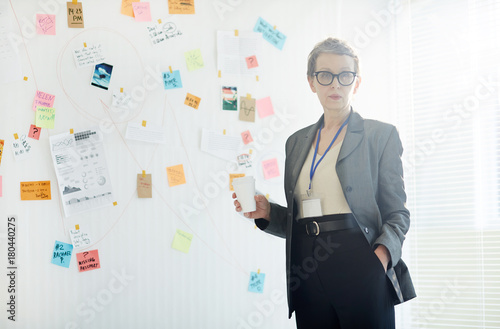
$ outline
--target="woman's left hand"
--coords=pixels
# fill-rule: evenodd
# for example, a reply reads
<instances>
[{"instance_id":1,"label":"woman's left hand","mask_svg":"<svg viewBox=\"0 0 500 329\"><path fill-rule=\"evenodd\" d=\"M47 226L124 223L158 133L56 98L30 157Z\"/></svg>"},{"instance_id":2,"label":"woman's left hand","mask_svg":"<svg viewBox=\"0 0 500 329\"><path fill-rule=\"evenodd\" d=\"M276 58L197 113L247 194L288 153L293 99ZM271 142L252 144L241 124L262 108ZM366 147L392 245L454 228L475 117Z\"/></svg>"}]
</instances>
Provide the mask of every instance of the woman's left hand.
<instances>
[{"instance_id":1,"label":"woman's left hand","mask_svg":"<svg viewBox=\"0 0 500 329\"><path fill-rule=\"evenodd\" d=\"M387 268L390 260L390 254L387 248L383 245L379 245L374 251L377 256L382 264L384 268L385 272L387 272Z\"/></svg>"}]
</instances>

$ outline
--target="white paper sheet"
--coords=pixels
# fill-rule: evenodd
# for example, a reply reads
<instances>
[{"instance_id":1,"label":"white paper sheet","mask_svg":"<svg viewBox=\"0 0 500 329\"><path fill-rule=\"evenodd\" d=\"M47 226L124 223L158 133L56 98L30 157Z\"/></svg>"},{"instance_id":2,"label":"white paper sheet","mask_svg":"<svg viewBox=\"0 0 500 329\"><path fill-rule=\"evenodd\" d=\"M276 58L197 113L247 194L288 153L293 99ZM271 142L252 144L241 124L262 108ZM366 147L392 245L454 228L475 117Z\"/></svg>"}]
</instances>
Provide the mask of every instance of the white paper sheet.
<instances>
[{"instance_id":1,"label":"white paper sheet","mask_svg":"<svg viewBox=\"0 0 500 329\"><path fill-rule=\"evenodd\" d=\"M50 137L50 146L64 212L66 217L76 214L106 206L112 205L113 201L113 194L108 169L105 158L102 133L97 129L94 128L72 134L68 132Z\"/></svg>"},{"instance_id":2,"label":"white paper sheet","mask_svg":"<svg viewBox=\"0 0 500 329\"><path fill-rule=\"evenodd\" d=\"M128 110L134 108L131 96L126 92L120 92L118 89L117 91L113 91L112 102L112 106Z\"/></svg>"},{"instance_id":3,"label":"white paper sheet","mask_svg":"<svg viewBox=\"0 0 500 329\"><path fill-rule=\"evenodd\" d=\"M217 131L205 129L203 127L202 132L201 149L203 151L228 161L236 161L239 153L239 149L243 144L241 137L231 136L225 135Z\"/></svg>"},{"instance_id":4,"label":"white paper sheet","mask_svg":"<svg viewBox=\"0 0 500 329\"><path fill-rule=\"evenodd\" d=\"M12 29L12 20L9 14L7 2L0 3L0 83L5 83L22 80L22 76L21 65L18 54L11 41L15 38L20 40L20 35L15 35Z\"/></svg>"},{"instance_id":5,"label":"white paper sheet","mask_svg":"<svg viewBox=\"0 0 500 329\"><path fill-rule=\"evenodd\" d=\"M95 45L87 45L87 47L83 47L75 50L73 52L76 65L79 68L91 66L105 62L105 57L103 53L103 48L101 44L97 44Z\"/></svg>"},{"instance_id":6,"label":"white paper sheet","mask_svg":"<svg viewBox=\"0 0 500 329\"><path fill-rule=\"evenodd\" d=\"M141 124L129 122L127 127L126 134L125 138L128 139L152 143L166 144L167 141L165 132L163 128L159 126L149 123L144 128Z\"/></svg>"},{"instance_id":7,"label":"white paper sheet","mask_svg":"<svg viewBox=\"0 0 500 329\"><path fill-rule=\"evenodd\" d=\"M234 31L217 31L217 56L218 70L220 70L222 75L230 74L231 75L237 75L241 74L246 75L259 75L260 70L259 67L248 69L245 58L250 56L255 55L258 61L260 57L261 47L261 36L259 33L251 32L240 32L236 37Z\"/></svg>"}]
</instances>

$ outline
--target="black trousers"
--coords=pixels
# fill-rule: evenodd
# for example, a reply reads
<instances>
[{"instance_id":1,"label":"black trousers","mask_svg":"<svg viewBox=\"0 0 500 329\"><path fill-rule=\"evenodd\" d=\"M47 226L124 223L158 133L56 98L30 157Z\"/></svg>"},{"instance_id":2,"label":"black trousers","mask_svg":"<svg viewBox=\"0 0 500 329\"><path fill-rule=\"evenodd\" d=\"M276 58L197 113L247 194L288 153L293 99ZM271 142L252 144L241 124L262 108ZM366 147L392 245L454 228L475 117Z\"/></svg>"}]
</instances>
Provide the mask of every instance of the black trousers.
<instances>
[{"instance_id":1,"label":"black trousers","mask_svg":"<svg viewBox=\"0 0 500 329\"><path fill-rule=\"evenodd\" d=\"M298 329L332 329L336 328L347 329L395 329L395 320L393 294L391 284L385 273L383 266L365 238L363 233L358 227L350 229L321 233L317 236L308 236L302 223L294 222L292 240L291 279L292 300ZM336 214L313 219L318 222L337 218Z\"/></svg>"}]
</instances>

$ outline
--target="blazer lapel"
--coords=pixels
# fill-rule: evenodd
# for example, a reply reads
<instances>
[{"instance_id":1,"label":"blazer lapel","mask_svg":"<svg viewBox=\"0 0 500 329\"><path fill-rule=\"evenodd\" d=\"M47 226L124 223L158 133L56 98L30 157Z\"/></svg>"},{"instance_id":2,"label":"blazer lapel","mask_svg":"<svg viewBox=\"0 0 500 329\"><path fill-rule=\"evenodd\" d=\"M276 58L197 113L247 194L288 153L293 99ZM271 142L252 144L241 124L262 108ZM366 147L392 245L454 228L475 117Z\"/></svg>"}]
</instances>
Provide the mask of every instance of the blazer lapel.
<instances>
[{"instance_id":1,"label":"blazer lapel","mask_svg":"<svg viewBox=\"0 0 500 329\"><path fill-rule=\"evenodd\" d=\"M353 111L351 117L347 126L347 130L338 156L337 163L344 159L351 153L355 150L362 140L364 135L363 133L364 129L363 120L359 114Z\"/></svg>"}]
</instances>

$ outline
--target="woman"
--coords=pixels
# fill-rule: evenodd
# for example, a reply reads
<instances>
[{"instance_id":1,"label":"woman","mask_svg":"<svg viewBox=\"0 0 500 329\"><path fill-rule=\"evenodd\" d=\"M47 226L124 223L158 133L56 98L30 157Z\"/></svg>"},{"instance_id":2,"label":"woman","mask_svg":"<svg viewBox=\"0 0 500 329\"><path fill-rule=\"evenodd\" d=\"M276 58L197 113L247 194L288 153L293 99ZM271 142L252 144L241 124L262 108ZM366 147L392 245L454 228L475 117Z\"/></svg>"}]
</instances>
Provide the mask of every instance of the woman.
<instances>
[{"instance_id":1,"label":"woman","mask_svg":"<svg viewBox=\"0 0 500 329\"><path fill-rule=\"evenodd\" d=\"M318 122L293 134L286 142L285 185L287 208L270 202L261 195L256 195L257 210L243 215L255 219L256 225L264 231L286 239L286 256L289 316L295 311L297 328L395 328L394 305L416 296L406 265L401 259L401 248L410 224L409 213L405 206L406 199L401 158L402 146L395 126L377 121L364 119L352 109L351 102L361 83L358 58L352 48L342 40L329 38L316 45L309 55L307 77L312 92L316 93L324 111ZM242 211L239 202L235 199L236 211Z\"/></svg>"}]
</instances>

